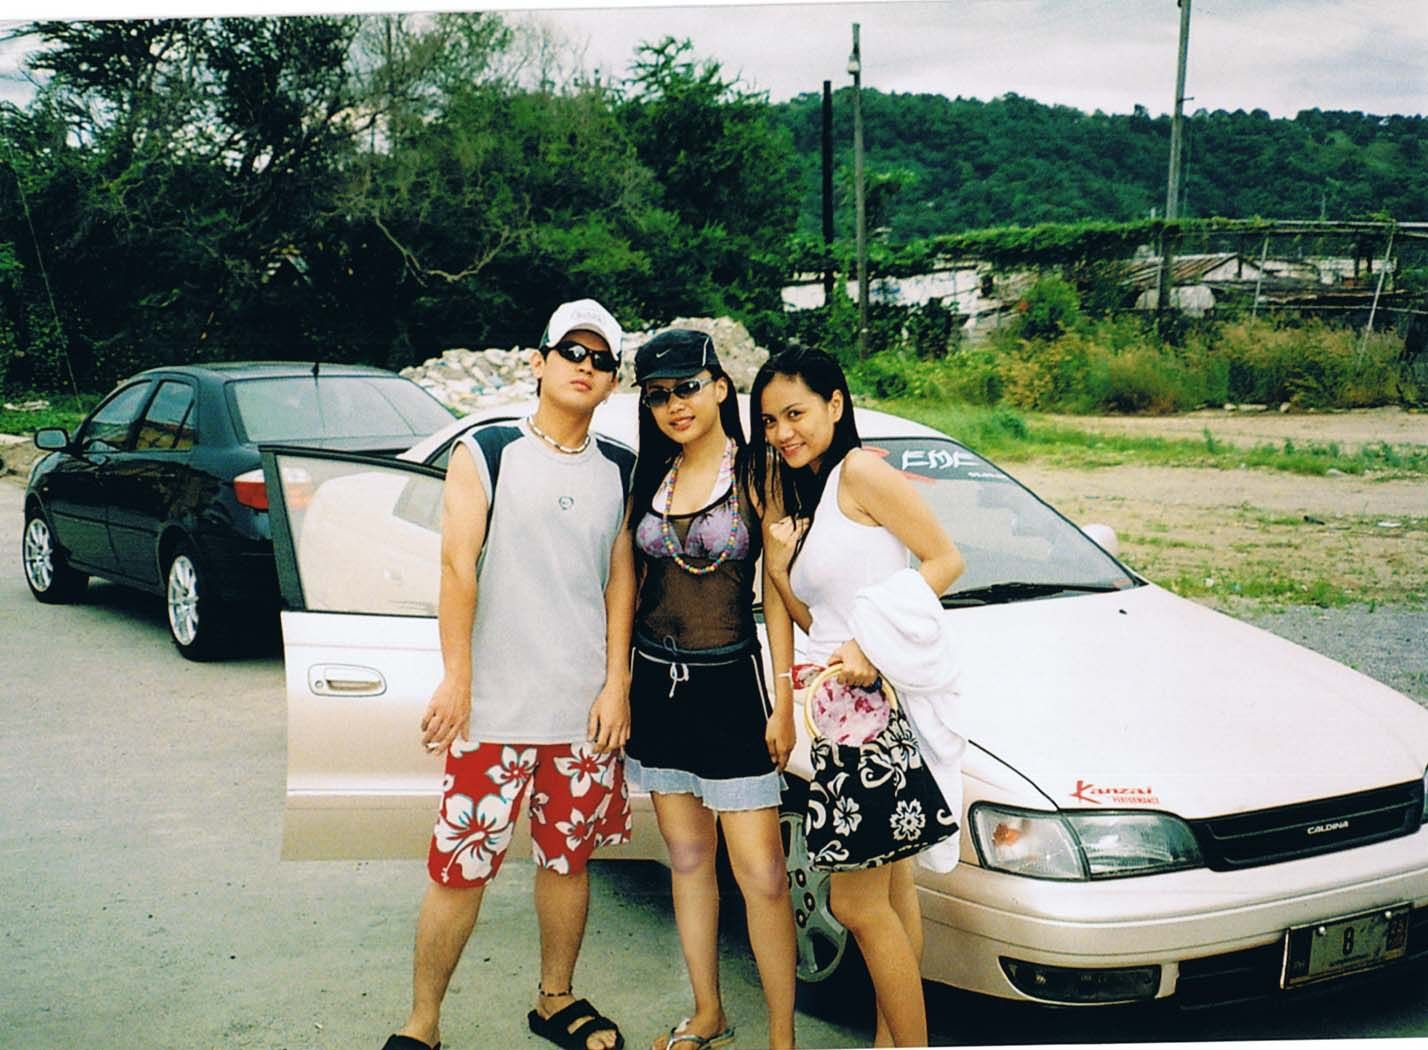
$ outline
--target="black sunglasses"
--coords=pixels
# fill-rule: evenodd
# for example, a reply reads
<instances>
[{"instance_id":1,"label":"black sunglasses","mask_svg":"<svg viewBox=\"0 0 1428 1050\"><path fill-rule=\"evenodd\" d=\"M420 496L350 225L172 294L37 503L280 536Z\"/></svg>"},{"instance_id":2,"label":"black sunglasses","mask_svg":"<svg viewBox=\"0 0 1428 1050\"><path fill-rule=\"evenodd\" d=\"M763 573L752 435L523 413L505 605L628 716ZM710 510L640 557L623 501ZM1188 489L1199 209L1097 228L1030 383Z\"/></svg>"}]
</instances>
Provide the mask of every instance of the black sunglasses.
<instances>
[{"instance_id":1,"label":"black sunglasses","mask_svg":"<svg viewBox=\"0 0 1428 1050\"><path fill-rule=\"evenodd\" d=\"M716 381L713 377L688 379L669 387L651 387L642 394L641 400L649 409L664 407L674 395L685 401L693 397L706 386Z\"/></svg>"},{"instance_id":2,"label":"black sunglasses","mask_svg":"<svg viewBox=\"0 0 1428 1050\"><path fill-rule=\"evenodd\" d=\"M548 348L555 351L563 358L573 364L579 365L588 357L594 370L604 372L614 372L617 367L616 357L610 351L594 350L574 341L565 341Z\"/></svg>"}]
</instances>

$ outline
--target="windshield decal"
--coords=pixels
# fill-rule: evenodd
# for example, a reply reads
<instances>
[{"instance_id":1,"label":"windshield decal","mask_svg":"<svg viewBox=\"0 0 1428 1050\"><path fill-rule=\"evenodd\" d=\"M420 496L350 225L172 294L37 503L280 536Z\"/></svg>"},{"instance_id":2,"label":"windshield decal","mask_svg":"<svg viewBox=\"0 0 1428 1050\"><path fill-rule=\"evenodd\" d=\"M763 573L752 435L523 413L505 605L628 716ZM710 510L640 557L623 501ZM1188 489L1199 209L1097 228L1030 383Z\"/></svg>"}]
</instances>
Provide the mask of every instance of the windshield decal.
<instances>
[{"instance_id":1,"label":"windshield decal","mask_svg":"<svg viewBox=\"0 0 1428 1050\"><path fill-rule=\"evenodd\" d=\"M1075 790L1070 793L1070 797L1095 805L1110 804L1121 806L1135 805L1148 806L1159 806L1160 800L1151 786L1101 786L1078 777Z\"/></svg>"},{"instance_id":2,"label":"windshield decal","mask_svg":"<svg viewBox=\"0 0 1428 1050\"><path fill-rule=\"evenodd\" d=\"M907 476L921 480L969 480L1008 481L1007 476L973 453L948 443L938 442L925 445L915 445L910 442L894 451L871 445L863 446L868 450L888 460L890 464Z\"/></svg>"}]
</instances>

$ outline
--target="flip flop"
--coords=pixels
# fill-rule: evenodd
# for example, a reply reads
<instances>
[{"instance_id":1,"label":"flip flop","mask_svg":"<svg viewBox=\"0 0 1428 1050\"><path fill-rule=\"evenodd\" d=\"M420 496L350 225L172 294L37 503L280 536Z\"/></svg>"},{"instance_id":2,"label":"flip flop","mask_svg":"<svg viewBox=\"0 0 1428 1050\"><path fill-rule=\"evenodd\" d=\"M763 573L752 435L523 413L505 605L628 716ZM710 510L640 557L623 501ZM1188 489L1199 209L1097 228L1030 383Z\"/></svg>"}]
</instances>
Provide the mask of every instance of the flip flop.
<instances>
[{"instance_id":1,"label":"flip flop","mask_svg":"<svg viewBox=\"0 0 1428 1050\"><path fill-rule=\"evenodd\" d=\"M617 1039L612 1050L623 1050L625 1039L615 1023L601 1014L586 999L579 999L547 1018L543 1017L535 1009L528 1012L528 1023L531 1031L565 1050L587 1050L589 1037L597 1032L613 1031ZM572 1030L570 1026L580 1019L586 1019Z\"/></svg>"},{"instance_id":2,"label":"flip flop","mask_svg":"<svg viewBox=\"0 0 1428 1050\"><path fill-rule=\"evenodd\" d=\"M381 1050L441 1050L441 1043L437 1042L433 1047L412 1037L394 1034L389 1037Z\"/></svg>"},{"instance_id":3,"label":"flip flop","mask_svg":"<svg viewBox=\"0 0 1428 1050\"><path fill-rule=\"evenodd\" d=\"M680 1031L690 1022L691 1018L686 1018L669 1030L665 1050L673 1050L678 1044L684 1044L691 1050L709 1050L732 1043L735 1037L735 1030L732 1024L727 1026L723 1031L707 1037L701 1036L695 1033Z\"/></svg>"}]
</instances>

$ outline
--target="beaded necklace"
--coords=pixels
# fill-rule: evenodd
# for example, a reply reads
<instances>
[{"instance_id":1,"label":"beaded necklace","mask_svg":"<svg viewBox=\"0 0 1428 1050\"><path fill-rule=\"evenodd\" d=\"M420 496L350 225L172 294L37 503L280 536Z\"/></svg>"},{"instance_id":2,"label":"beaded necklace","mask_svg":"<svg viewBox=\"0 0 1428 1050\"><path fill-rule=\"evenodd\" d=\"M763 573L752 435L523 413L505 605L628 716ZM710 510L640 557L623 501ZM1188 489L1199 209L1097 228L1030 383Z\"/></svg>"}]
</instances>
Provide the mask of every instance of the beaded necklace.
<instances>
[{"instance_id":1,"label":"beaded necklace","mask_svg":"<svg viewBox=\"0 0 1428 1050\"><path fill-rule=\"evenodd\" d=\"M712 573L729 559L737 545L739 529L742 523L739 512L737 494L737 480L732 481L727 502L731 504L731 520L730 531L718 555L709 565L695 567L684 560L676 545L676 536L669 520L682 457L681 453L675 457L668 480L663 514L660 520L660 537L663 548L681 570L696 576ZM720 473L732 473L735 444L727 440Z\"/></svg>"},{"instance_id":2,"label":"beaded necklace","mask_svg":"<svg viewBox=\"0 0 1428 1050\"><path fill-rule=\"evenodd\" d=\"M527 424L533 433L559 452L570 455L574 455L584 452L591 442L591 436L588 430L583 440L578 446L570 447L563 445L547 434L536 424L533 415L526 419Z\"/></svg>"}]
</instances>

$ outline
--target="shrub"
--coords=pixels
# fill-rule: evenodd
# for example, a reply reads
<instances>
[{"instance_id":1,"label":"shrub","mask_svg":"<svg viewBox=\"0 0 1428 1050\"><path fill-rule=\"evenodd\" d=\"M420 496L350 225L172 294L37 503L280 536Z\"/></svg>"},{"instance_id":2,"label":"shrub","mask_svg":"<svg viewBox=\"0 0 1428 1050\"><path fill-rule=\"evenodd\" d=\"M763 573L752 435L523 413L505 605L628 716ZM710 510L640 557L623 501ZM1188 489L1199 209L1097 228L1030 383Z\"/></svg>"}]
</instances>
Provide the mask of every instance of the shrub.
<instances>
[{"instance_id":1,"label":"shrub","mask_svg":"<svg viewBox=\"0 0 1428 1050\"><path fill-rule=\"evenodd\" d=\"M1000 356L994 349L964 349L948 357L943 370L946 395L951 399L977 405L996 405L1003 399L1004 387Z\"/></svg>"},{"instance_id":2,"label":"shrub","mask_svg":"<svg viewBox=\"0 0 1428 1050\"><path fill-rule=\"evenodd\" d=\"M1213 352L1224 360L1228 378L1228 400L1270 404L1287 401L1301 408L1370 407L1412 398L1417 395L1400 362L1398 341L1390 335L1372 334L1364 345L1361 333L1350 329L1332 328L1316 319L1298 326L1272 321L1242 321L1222 326Z\"/></svg>"},{"instance_id":3,"label":"shrub","mask_svg":"<svg viewBox=\"0 0 1428 1050\"><path fill-rule=\"evenodd\" d=\"M1024 340L1055 339L1079 327L1082 321L1080 298L1075 286L1060 276L1046 274L1035 282L1018 305L1019 319L1014 327L1015 335Z\"/></svg>"}]
</instances>

